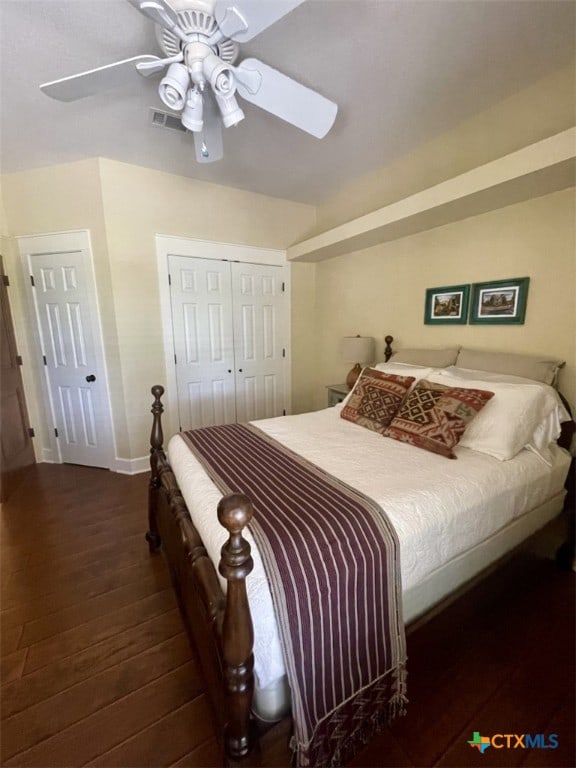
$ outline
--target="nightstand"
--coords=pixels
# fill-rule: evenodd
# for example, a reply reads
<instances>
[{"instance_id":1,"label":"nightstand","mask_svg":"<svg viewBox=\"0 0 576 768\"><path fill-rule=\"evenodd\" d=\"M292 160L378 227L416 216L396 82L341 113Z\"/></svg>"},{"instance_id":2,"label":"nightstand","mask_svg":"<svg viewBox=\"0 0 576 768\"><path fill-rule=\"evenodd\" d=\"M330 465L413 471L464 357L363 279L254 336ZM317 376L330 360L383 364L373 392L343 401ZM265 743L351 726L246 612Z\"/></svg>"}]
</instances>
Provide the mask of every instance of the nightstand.
<instances>
[{"instance_id":1,"label":"nightstand","mask_svg":"<svg viewBox=\"0 0 576 768\"><path fill-rule=\"evenodd\" d=\"M330 407L342 402L347 395L350 391L349 387L345 383L341 384L330 385L326 387L328 391L328 406Z\"/></svg>"}]
</instances>

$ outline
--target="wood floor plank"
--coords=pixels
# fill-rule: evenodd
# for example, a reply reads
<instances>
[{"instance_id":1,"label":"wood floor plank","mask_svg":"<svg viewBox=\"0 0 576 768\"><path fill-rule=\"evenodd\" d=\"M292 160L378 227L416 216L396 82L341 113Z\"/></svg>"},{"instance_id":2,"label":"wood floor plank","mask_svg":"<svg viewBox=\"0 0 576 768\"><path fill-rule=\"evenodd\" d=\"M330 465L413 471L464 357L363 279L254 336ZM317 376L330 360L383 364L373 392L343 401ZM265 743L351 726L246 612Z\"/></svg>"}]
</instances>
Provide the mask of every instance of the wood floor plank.
<instances>
[{"instance_id":1,"label":"wood floor plank","mask_svg":"<svg viewBox=\"0 0 576 768\"><path fill-rule=\"evenodd\" d=\"M152 681L181 666L190 660L190 649L185 637L180 635L167 641L85 680L11 717L4 719L1 724L3 758L7 759L62 731L75 723L122 698ZM190 692L191 696L201 692L200 676L196 671L195 685Z\"/></svg>"},{"instance_id":2,"label":"wood floor plank","mask_svg":"<svg viewBox=\"0 0 576 768\"><path fill-rule=\"evenodd\" d=\"M216 738L212 737L203 743L191 752L186 754L173 764L172 768L217 768L225 765L223 751ZM267 763L268 768L273 768L273 764ZM282 764L286 766L289 765L289 761Z\"/></svg>"},{"instance_id":3,"label":"wood floor plank","mask_svg":"<svg viewBox=\"0 0 576 768\"><path fill-rule=\"evenodd\" d=\"M3 686L0 702L2 717L9 717L82 681L145 651L171 638L182 634L183 628L181 617L176 608L164 613L101 642L90 646L71 656L46 666L31 674Z\"/></svg>"},{"instance_id":4,"label":"wood floor plank","mask_svg":"<svg viewBox=\"0 0 576 768\"><path fill-rule=\"evenodd\" d=\"M42 597L57 591L64 591L71 584L77 586L93 579L107 570L114 571L140 563L149 561L149 554L142 546L141 541L133 541L116 556L110 556L86 565L80 564L66 573L51 575L48 568L43 578L38 579L38 574L31 574L25 571L12 574L7 584L3 585L2 596L2 602L7 607L26 599L32 599L36 597Z\"/></svg>"},{"instance_id":5,"label":"wood floor plank","mask_svg":"<svg viewBox=\"0 0 576 768\"><path fill-rule=\"evenodd\" d=\"M213 724L208 702L204 695L199 695L192 701L152 724L146 729L138 733L114 749L94 760L89 765L104 768L156 768L161 765L168 765L192 751L206 740L206 734L211 731Z\"/></svg>"},{"instance_id":6,"label":"wood floor plank","mask_svg":"<svg viewBox=\"0 0 576 768\"><path fill-rule=\"evenodd\" d=\"M92 523L86 526L78 532L69 528L65 537L59 534L52 537L42 536L35 540L27 540L26 547L28 554L28 567L35 567L54 559L51 550L56 550L59 558L64 558L84 552L88 552L98 547L109 543L111 539L111 526L109 521ZM146 527L141 508L135 510L122 508L123 512L114 523L114 536L121 540L126 535L136 534L140 533L143 538Z\"/></svg>"},{"instance_id":7,"label":"wood floor plank","mask_svg":"<svg viewBox=\"0 0 576 768\"><path fill-rule=\"evenodd\" d=\"M132 503L120 502L111 507L106 507L106 513L97 515L87 510L80 520L75 520L73 526L70 525L70 512L65 510L57 517L50 519L44 517L37 519L32 517L33 512L22 507L18 511L23 520L16 522L11 521L10 526L0 527L0 534L3 538L0 547L0 554L32 554L40 553L45 549L75 541L83 540L96 532L102 533L106 528L110 531L111 525L115 527L134 513L140 511L141 516L143 507ZM24 519L33 524L33 528L29 531L24 524Z\"/></svg>"},{"instance_id":8,"label":"wood floor plank","mask_svg":"<svg viewBox=\"0 0 576 768\"><path fill-rule=\"evenodd\" d=\"M98 546L91 546L88 550L78 551L69 554L63 553L61 548L52 548L42 553L44 557L39 563L34 562L29 558L26 570L28 579L41 576L48 569L51 577L73 573L76 569L94 562L101 562L114 559L126 549L142 551L144 545L141 520L138 528L133 532L114 541L109 541ZM17 583L22 576L15 575L13 582Z\"/></svg>"},{"instance_id":9,"label":"wood floor plank","mask_svg":"<svg viewBox=\"0 0 576 768\"><path fill-rule=\"evenodd\" d=\"M98 618L66 631L30 646L25 666L25 675L46 665L72 655L85 648L100 642L131 627L139 625L148 619L171 610L175 605L175 599L171 588L156 593L108 614L106 622L102 621Z\"/></svg>"},{"instance_id":10,"label":"wood floor plank","mask_svg":"<svg viewBox=\"0 0 576 768\"><path fill-rule=\"evenodd\" d=\"M102 576L103 573L111 573L149 562L150 556L137 545L132 549L124 552L116 558L111 558L84 566L80 566L66 574L56 576L52 578L48 576L40 581L19 577L17 583L11 580L4 588L2 595L2 603L7 609L25 600L33 600L37 598L43 598L56 592L65 592L69 586L80 587ZM13 579L20 574L11 574Z\"/></svg>"},{"instance_id":11,"label":"wood floor plank","mask_svg":"<svg viewBox=\"0 0 576 768\"><path fill-rule=\"evenodd\" d=\"M0 625L0 656L6 656L11 654L19 648L19 642L23 632L23 624L7 627L3 627Z\"/></svg>"},{"instance_id":12,"label":"wood floor plank","mask_svg":"<svg viewBox=\"0 0 576 768\"><path fill-rule=\"evenodd\" d=\"M546 758L551 759L555 768L573 768L575 764L576 748L576 730L573 716L574 710L574 692L569 696L565 698L549 720L545 727L544 732L548 737L546 742L550 744L550 735L555 734L558 738L558 745L556 749L548 751ZM521 762L521 765L527 768L541 768L543 755L541 750L526 750ZM576 679L573 674L572 679Z\"/></svg>"},{"instance_id":13,"label":"wood floor plank","mask_svg":"<svg viewBox=\"0 0 576 768\"><path fill-rule=\"evenodd\" d=\"M522 734L529 733L534 734L543 733L549 720L549 713L557 711L565 697L565 693L551 674L551 660L546 651L553 643L553 637L571 635L570 622L566 611L563 616L556 614L537 630L535 624L531 632L524 636L522 646L519 650L515 670L499 688L496 696L491 697L474 716L461 738L455 741L438 762L442 767L462 764L462 760L469 756L470 748L467 741L475 730L487 735L498 733ZM494 749L489 753L492 766L518 766L525 755L523 749ZM567 647L559 647L554 654L554 665L556 669L569 671L571 654ZM549 764L545 758L543 764Z\"/></svg>"},{"instance_id":14,"label":"wood floor plank","mask_svg":"<svg viewBox=\"0 0 576 768\"><path fill-rule=\"evenodd\" d=\"M77 604L26 623L20 641L21 646L32 645L53 636L108 614L141 599L165 590L170 587L168 573L164 572L161 577L135 582Z\"/></svg>"},{"instance_id":15,"label":"wood floor plank","mask_svg":"<svg viewBox=\"0 0 576 768\"><path fill-rule=\"evenodd\" d=\"M411 768L414 764L386 727L382 732L373 738L366 747L355 756L347 765L356 768L372 768L375 766L386 766L390 768Z\"/></svg>"},{"instance_id":16,"label":"wood floor plank","mask_svg":"<svg viewBox=\"0 0 576 768\"><path fill-rule=\"evenodd\" d=\"M391 731L409 756L416 764L434 765L449 750L456 736L477 720L478 713L498 701L501 689L514 673L527 648L534 644L538 647L538 615L533 609L539 598L539 581L531 581L529 564L524 582L515 580L510 595L503 591L497 577L490 583L485 584L451 613L454 620L453 626L443 614L438 617L439 633L430 626L420 633L420 639L408 637L408 653L410 661L410 705L406 716L391 724ZM446 680L450 681L449 696L446 691ZM466 623L462 623L460 613L466 617Z\"/></svg>"},{"instance_id":17,"label":"wood floor plank","mask_svg":"<svg viewBox=\"0 0 576 768\"><path fill-rule=\"evenodd\" d=\"M5 656L0 659L0 679L3 685L18 679L22 676L28 648L23 648Z\"/></svg>"},{"instance_id":18,"label":"wood floor plank","mask_svg":"<svg viewBox=\"0 0 576 768\"><path fill-rule=\"evenodd\" d=\"M29 555L18 550L7 553L2 553L0 561L0 583L6 583L7 581L13 574L26 569L29 565Z\"/></svg>"},{"instance_id":19,"label":"wood floor plank","mask_svg":"<svg viewBox=\"0 0 576 768\"><path fill-rule=\"evenodd\" d=\"M6 766L57 768L64 766L80 766L95 759L169 713L182 706L191 699L190 692L195 687L196 669L191 661L173 672L169 673L53 736L5 761Z\"/></svg>"},{"instance_id":20,"label":"wood floor plank","mask_svg":"<svg viewBox=\"0 0 576 768\"><path fill-rule=\"evenodd\" d=\"M52 533L61 530L65 533L72 513L76 516L73 522L75 530L81 530L85 526L89 526L98 521L110 521L127 509L125 491L114 493L114 487L108 488L104 505L99 495L102 485L85 486L83 482L79 487L74 486L58 493L58 506L44 507L42 512L38 505L38 498L31 494L29 500L25 498L16 500L12 499L6 504L8 514L17 505L20 514L12 516L2 528L6 543L11 545L14 535L20 535L25 529L25 520L36 523L41 530ZM117 481L109 475L114 485Z\"/></svg>"},{"instance_id":21,"label":"wood floor plank","mask_svg":"<svg viewBox=\"0 0 576 768\"><path fill-rule=\"evenodd\" d=\"M22 601L17 600L12 603L11 607L4 605L4 610L0 611L0 626L10 627L26 623L35 619L80 603L91 598L148 578L165 578L166 568L160 556L154 556L128 567L108 572L104 572L81 584L68 584L60 591L29 599L27 595Z\"/></svg>"}]
</instances>

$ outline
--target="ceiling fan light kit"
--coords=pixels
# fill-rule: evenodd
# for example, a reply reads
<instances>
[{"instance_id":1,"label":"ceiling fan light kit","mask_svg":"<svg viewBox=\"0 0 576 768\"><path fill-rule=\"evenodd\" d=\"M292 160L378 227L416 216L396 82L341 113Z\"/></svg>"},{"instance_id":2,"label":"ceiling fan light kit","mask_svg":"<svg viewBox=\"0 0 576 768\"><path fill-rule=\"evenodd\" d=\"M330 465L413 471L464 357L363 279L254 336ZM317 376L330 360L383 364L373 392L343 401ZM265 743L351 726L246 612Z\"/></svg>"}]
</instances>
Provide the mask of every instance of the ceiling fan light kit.
<instances>
[{"instance_id":1,"label":"ceiling fan light kit","mask_svg":"<svg viewBox=\"0 0 576 768\"><path fill-rule=\"evenodd\" d=\"M181 116L181 121L185 128L193 132L201 132L203 128L203 100L201 94L195 89L191 89L188 93L186 104Z\"/></svg>"},{"instance_id":2,"label":"ceiling fan light kit","mask_svg":"<svg viewBox=\"0 0 576 768\"><path fill-rule=\"evenodd\" d=\"M181 124L194 135L197 162L212 162L222 157L222 124L226 127L237 125L245 116L236 99L236 93L256 106L318 138L325 136L332 126L337 115L337 104L256 59L247 59L234 66L238 51L238 43L247 42L292 11L306 0L169 0L126 0L137 10L157 25L157 38L165 58L149 55L138 56L41 85L40 89L50 97L63 101L73 101L128 82L131 70L147 77L167 70L159 85L159 97L169 109L180 113Z\"/></svg>"},{"instance_id":3,"label":"ceiling fan light kit","mask_svg":"<svg viewBox=\"0 0 576 768\"><path fill-rule=\"evenodd\" d=\"M189 88L190 76L187 67L182 64L174 63L170 65L166 75L162 78L159 88L159 95L164 104L175 111L179 111L183 110L186 104Z\"/></svg>"}]
</instances>

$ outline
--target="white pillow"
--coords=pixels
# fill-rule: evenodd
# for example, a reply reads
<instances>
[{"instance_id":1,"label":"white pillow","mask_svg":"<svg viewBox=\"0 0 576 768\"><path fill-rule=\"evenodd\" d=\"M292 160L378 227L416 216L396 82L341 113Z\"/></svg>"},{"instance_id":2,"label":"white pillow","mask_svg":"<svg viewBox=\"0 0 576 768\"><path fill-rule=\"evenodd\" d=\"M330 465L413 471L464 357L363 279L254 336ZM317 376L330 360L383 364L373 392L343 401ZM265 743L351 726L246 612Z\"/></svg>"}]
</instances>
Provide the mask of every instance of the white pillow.
<instances>
[{"instance_id":1,"label":"white pillow","mask_svg":"<svg viewBox=\"0 0 576 768\"><path fill-rule=\"evenodd\" d=\"M548 385L537 382L515 383L509 380L497 381L498 375L489 374L489 379L482 374L480 378L472 378L444 370L433 373L428 377L430 381L454 387L485 389L493 392L494 396L469 424L458 445L484 453L503 461L511 459L523 448L528 447L536 453L547 463L551 462L549 444L558 437L560 422L568 416L555 390Z\"/></svg>"},{"instance_id":2,"label":"white pillow","mask_svg":"<svg viewBox=\"0 0 576 768\"><path fill-rule=\"evenodd\" d=\"M570 416L562 403L558 408L554 409L550 415L544 419L536 429L531 440L526 447L537 455L549 466L553 466L553 454L551 450L551 445L557 441L561 432L561 423L570 420Z\"/></svg>"},{"instance_id":3,"label":"white pillow","mask_svg":"<svg viewBox=\"0 0 576 768\"><path fill-rule=\"evenodd\" d=\"M538 385L549 386L537 380L526 378L514 375L480 370L463 368L456 366L450 366L442 369L438 369L438 372L446 373L461 378L472 380L480 380L486 382L494 382Z\"/></svg>"},{"instance_id":4,"label":"white pillow","mask_svg":"<svg viewBox=\"0 0 576 768\"><path fill-rule=\"evenodd\" d=\"M373 366L377 370L397 375L406 376L413 376L416 380L412 386L413 386L420 380L426 378L432 373L439 369L404 363L398 363L391 361L392 362L379 363Z\"/></svg>"}]
</instances>

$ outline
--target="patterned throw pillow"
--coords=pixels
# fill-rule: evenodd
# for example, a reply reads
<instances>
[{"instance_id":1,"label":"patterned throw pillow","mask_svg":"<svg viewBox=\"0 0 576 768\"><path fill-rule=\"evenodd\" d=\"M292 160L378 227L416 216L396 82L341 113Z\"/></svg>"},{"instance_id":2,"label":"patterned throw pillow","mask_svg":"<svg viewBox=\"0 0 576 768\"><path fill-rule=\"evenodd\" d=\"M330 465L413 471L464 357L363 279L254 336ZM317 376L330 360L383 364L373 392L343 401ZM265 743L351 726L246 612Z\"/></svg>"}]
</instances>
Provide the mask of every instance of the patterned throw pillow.
<instances>
[{"instance_id":1,"label":"patterned throw pillow","mask_svg":"<svg viewBox=\"0 0 576 768\"><path fill-rule=\"evenodd\" d=\"M453 388L423 380L419 382L406 398L398 412L383 435L438 454L450 458L457 458L452 450L463 434L467 425L493 396L492 392L476 389Z\"/></svg>"},{"instance_id":2,"label":"patterned throw pillow","mask_svg":"<svg viewBox=\"0 0 576 768\"><path fill-rule=\"evenodd\" d=\"M349 399L341 412L341 417L374 431L381 432L390 424L410 386L414 382L414 377L389 374L366 367L362 372L355 386Z\"/></svg>"}]
</instances>

